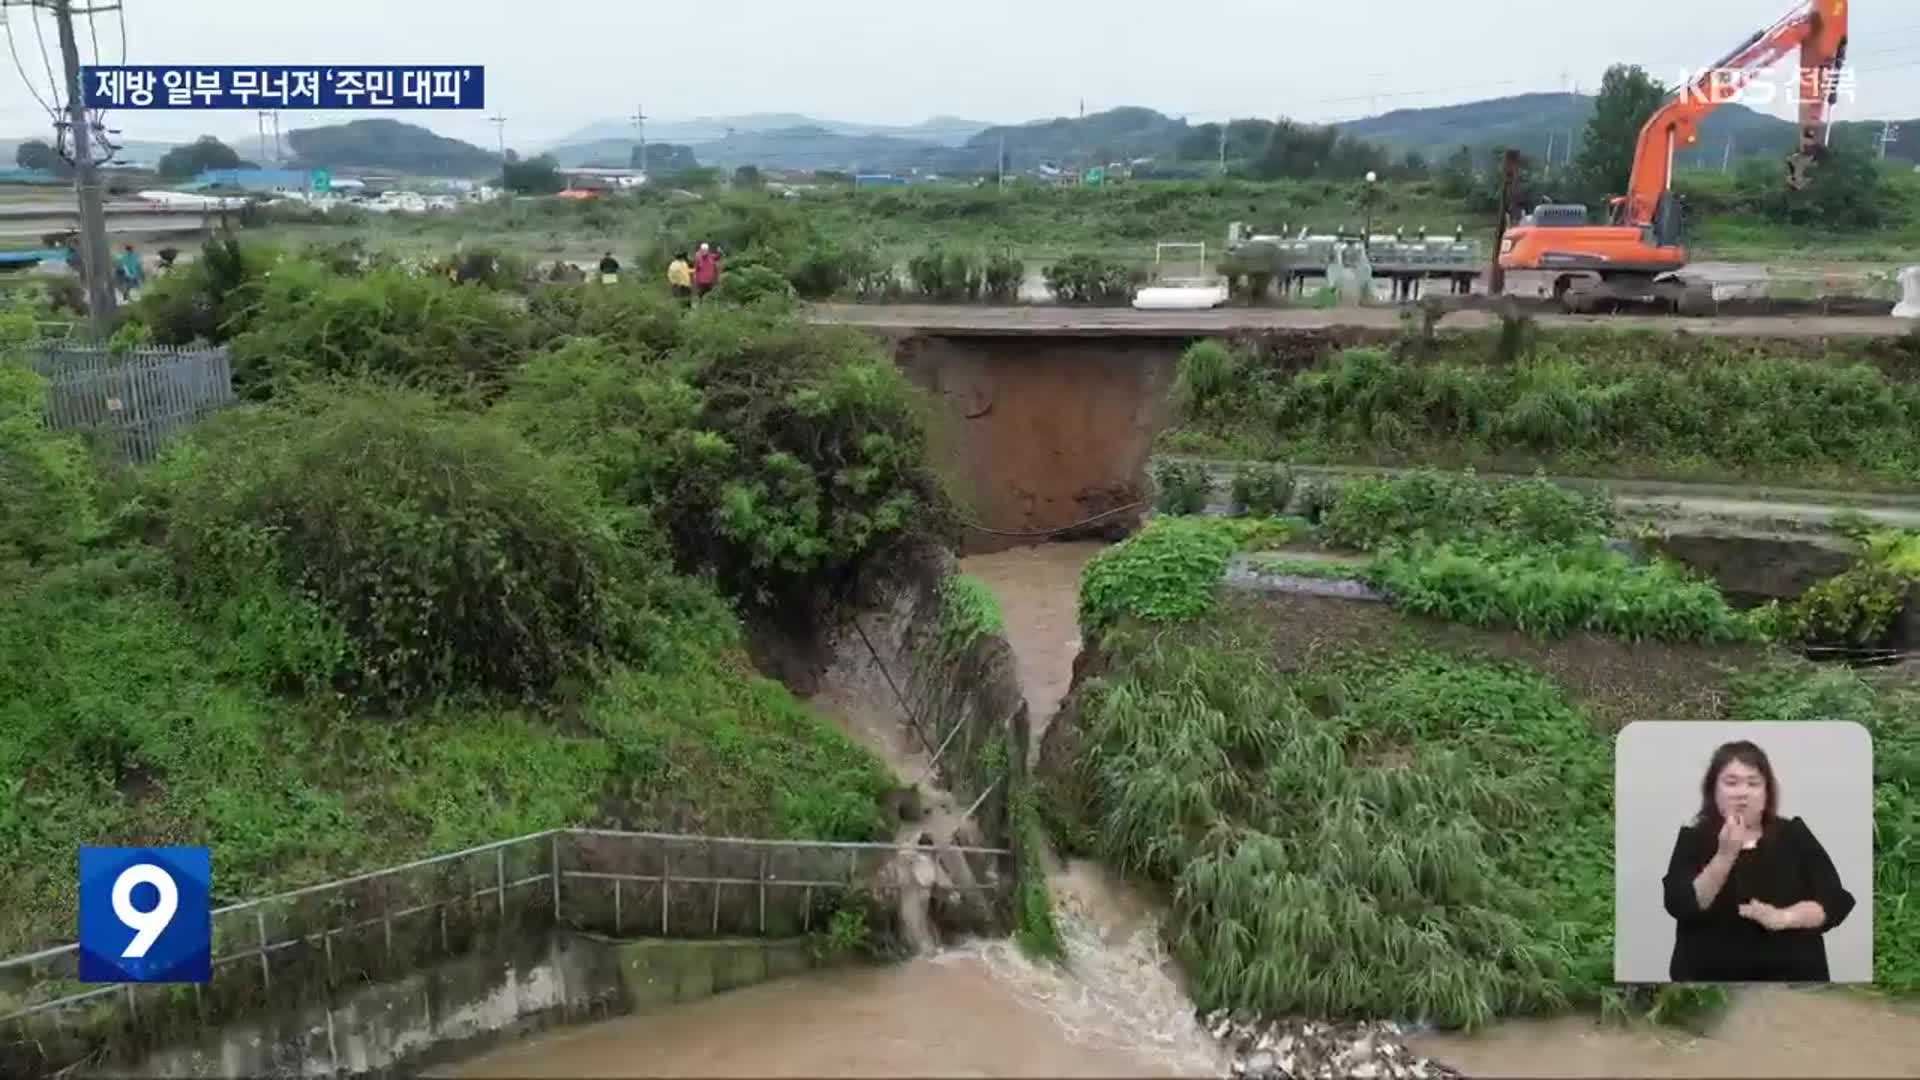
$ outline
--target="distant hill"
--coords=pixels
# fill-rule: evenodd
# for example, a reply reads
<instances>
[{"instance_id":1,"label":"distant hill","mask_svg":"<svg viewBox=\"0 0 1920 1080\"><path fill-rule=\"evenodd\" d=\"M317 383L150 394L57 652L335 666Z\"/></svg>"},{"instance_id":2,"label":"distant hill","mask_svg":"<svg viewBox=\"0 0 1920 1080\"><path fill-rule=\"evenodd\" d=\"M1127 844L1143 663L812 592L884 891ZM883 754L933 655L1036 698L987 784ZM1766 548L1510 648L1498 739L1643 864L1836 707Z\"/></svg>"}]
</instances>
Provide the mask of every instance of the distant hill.
<instances>
[{"instance_id":1,"label":"distant hill","mask_svg":"<svg viewBox=\"0 0 1920 1080\"><path fill-rule=\"evenodd\" d=\"M634 166L635 141L631 137L624 139L607 139L561 147L549 152L560 167L569 168L590 166L628 168ZM700 163L692 148L683 144L657 143L650 139L647 148L647 162L649 171L662 174L692 170L700 167Z\"/></svg>"},{"instance_id":2,"label":"distant hill","mask_svg":"<svg viewBox=\"0 0 1920 1080\"><path fill-rule=\"evenodd\" d=\"M898 126L846 123L791 113L761 113L685 120L649 121L647 128L648 140L700 146L737 136L774 133L802 129L818 129L833 135L861 138L879 136L923 144L957 146L986 127L987 123L940 115L914 125ZM602 120L588 125L554 142L547 150L557 156L579 144L635 138L635 126L631 120Z\"/></svg>"},{"instance_id":3,"label":"distant hill","mask_svg":"<svg viewBox=\"0 0 1920 1080\"><path fill-rule=\"evenodd\" d=\"M295 130L285 135L299 166L335 169L372 169L414 174L472 178L499 170L498 156L464 141L442 137L423 127L384 118L370 118L341 124Z\"/></svg>"},{"instance_id":4,"label":"distant hill","mask_svg":"<svg viewBox=\"0 0 1920 1080\"><path fill-rule=\"evenodd\" d=\"M1535 93L1433 108L1398 110L1339 125L1341 132L1402 152L1417 151L1436 162L1465 144L1478 152L1513 146L1540 159L1552 142L1555 162L1564 160L1576 152L1595 100L1587 94ZM1730 138L1733 160L1788 154L1795 141L1795 124L1731 103L1711 113L1702 125L1698 148L1678 154L1681 166L1714 167L1726 160ZM1835 138L1860 138L1880 130L1877 120L1837 123ZM1889 156L1911 161L1920 160L1920 136L1890 146Z\"/></svg>"}]
</instances>

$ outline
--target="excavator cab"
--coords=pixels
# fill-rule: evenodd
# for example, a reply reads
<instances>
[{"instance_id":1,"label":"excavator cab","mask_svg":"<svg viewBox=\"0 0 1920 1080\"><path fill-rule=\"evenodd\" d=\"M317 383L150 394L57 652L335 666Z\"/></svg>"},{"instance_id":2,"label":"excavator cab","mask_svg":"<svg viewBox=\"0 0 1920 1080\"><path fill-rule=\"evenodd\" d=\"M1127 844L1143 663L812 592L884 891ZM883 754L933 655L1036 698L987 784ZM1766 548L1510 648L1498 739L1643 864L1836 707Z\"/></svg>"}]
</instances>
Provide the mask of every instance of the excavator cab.
<instances>
[{"instance_id":1,"label":"excavator cab","mask_svg":"<svg viewBox=\"0 0 1920 1080\"><path fill-rule=\"evenodd\" d=\"M1657 202L1650 231L1653 245L1658 248L1676 248L1684 246L1684 202L1676 192L1669 190L1662 193Z\"/></svg>"}]
</instances>

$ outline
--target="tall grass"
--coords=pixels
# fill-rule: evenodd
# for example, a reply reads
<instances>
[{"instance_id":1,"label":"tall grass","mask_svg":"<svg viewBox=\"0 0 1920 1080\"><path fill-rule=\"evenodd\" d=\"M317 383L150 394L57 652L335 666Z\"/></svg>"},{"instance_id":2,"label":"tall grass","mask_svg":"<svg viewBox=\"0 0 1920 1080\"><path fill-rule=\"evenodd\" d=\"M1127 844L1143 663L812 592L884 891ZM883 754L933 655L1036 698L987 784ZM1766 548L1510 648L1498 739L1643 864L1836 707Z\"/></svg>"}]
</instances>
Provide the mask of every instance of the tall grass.
<instances>
[{"instance_id":1,"label":"tall grass","mask_svg":"<svg viewBox=\"0 0 1920 1080\"><path fill-rule=\"evenodd\" d=\"M1413 652L1351 658L1293 678L1270 667L1260 630L1229 619L1174 635L1121 629L1103 639L1110 673L1088 687L1083 710L1083 768L1098 851L1132 872L1171 882L1176 895L1175 949L1192 977L1197 1005L1316 1015L1388 1015L1473 1027L1502 1015L1550 1010L1595 997L1608 965L1610 821L1592 809L1605 804L1608 743L1543 680L1524 671Z\"/></svg>"},{"instance_id":2,"label":"tall grass","mask_svg":"<svg viewBox=\"0 0 1920 1080\"><path fill-rule=\"evenodd\" d=\"M1181 438L1259 456L1326 462L1474 464L1493 467L1709 479L1743 479L1866 486L1910 484L1920 479L1920 380L1844 355L1809 353L1803 357L1742 353L1721 345L1697 345L1690 356L1667 356L1678 347L1640 350L1631 336L1620 335L1603 349L1588 339L1566 348L1547 336L1520 363L1499 364L1488 354L1420 361L1372 348L1347 350L1302 370L1280 366L1249 353L1223 360L1215 350L1189 350L1176 381Z\"/></svg>"}]
</instances>

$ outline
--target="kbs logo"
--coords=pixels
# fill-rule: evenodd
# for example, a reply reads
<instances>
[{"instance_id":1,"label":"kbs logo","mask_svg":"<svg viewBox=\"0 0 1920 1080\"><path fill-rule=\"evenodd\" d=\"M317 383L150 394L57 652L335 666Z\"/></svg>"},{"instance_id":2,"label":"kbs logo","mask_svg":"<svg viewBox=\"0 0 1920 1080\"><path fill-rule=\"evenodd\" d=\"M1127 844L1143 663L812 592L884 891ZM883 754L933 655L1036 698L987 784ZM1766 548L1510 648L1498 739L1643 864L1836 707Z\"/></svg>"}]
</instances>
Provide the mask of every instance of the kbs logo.
<instances>
[{"instance_id":1,"label":"kbs logo","mask_svg":"<svg viewBox=\"0 0 1920 1080\"><path fill-rule=\"evenodd\" d=\"M85 982L205 983L211 975L210 849L185 847L151 849L83 847L80 851L79 978Z\"/></svg>"}]
</instances>

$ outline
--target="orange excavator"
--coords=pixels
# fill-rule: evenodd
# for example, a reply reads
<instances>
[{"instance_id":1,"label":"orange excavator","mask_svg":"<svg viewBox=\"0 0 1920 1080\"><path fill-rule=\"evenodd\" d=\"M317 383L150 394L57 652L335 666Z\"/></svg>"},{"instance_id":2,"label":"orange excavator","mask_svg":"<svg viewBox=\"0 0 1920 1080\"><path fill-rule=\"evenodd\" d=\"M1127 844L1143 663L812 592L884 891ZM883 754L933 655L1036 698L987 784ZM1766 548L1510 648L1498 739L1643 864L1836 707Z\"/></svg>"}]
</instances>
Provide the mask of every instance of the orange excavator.
<instances>
[{"instance_id":1,"label":"orange excavator","mask_svg":"<svg viewBox=\"0 0 1920 1080\"><path fill-rule=\"evenodd\" d=\"M1810 0L1766 30L1759 31L1663 104L1639 132L1627 195L1610 199L1609 225L1588 225L1585 206L1544 204L1503 236L1498 262L1504 270L1556 272L1553 296L1570 311L1586 312L1649 304L1687 315L1711 308L1711 284L1683 279L1678 273L1689 261L1682 234L1682 206L1671 188L1675 151L1696 146L1700 122L1774 63L1798 49L1800 82L1797 149L1787 158L1787 185L1804 190L1811 170L1825 154L1847 46L1849 0Z\"/></svg>"}]
</instances>

